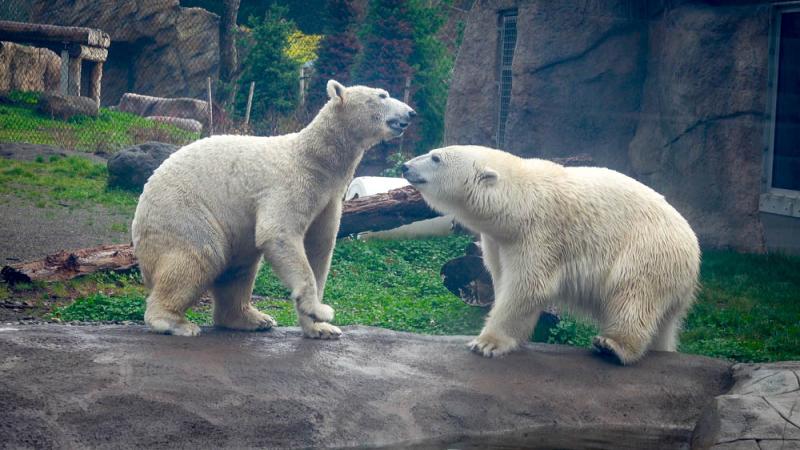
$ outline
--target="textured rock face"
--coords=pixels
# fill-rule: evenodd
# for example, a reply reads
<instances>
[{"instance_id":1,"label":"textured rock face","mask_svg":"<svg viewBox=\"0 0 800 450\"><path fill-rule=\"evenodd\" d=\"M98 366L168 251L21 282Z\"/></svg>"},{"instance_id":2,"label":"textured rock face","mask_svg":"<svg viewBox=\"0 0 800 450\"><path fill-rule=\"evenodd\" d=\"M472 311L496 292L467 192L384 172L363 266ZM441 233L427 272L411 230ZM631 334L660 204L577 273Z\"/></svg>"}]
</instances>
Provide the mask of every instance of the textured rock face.
<instances>
[{"instance_id":1,"label":"textured rock face","mask_svg":"<svg viewBox=\"0 0 800 450\"><path fill-rule=\"evenodd\" d=\"M718 360L680 354L654 353L630 368L612 364L582 349L532 344L505 358L486 359L470 353L464 345L468 338L423 336L362 327L347 327L341 340L327 342L303 339L297 329L279 329L265 333L223 332L208 330L195 339L149 334L141 327L0 326L0 404L4 412L0 430L8 446L56 447L257 448L389 447L420 448L668 448L686 447L700 410L729 384L729 364Z\"/></svg>"},{"instance_id":2,"label":"textured rock face","mask_svg":"<svg viewBox=\"0 0 800 450\"><path fill-rule=\"evenodd\" d=\"M511 104L506 127L505 148L519 155L549 158L588 152L597 165L613 168L637 178L663 194L690 222L704 245L761 251L765 248L758 213L768 78L769 6L766 2L731 2L595 1L497 0L477 2L470 15L452 82L446 116L446 144L478 144L495 146L498 115L497 27L499 10L518 8L518 36L514 54Z\"/></svg>"},{"instance_id":3,"label":"textured rock face","mask_svg":"<svg viewBox=\"0 0 800 450\"><path fill-rule=\"evenodd\" d=\"M200 97L206 90L206 76L215 77L218 70L219 56L219 17L200 8L181 8L177 0L152 1L100 0L36 0L31 13L31 21L50 24L98 28L110 34L112 43L109 49L109 58L104 67L102 94L102 104L116 104L123 93L130 92L169 97L181 96Z\"/></svg>"},{"instance_id":4,"label":"textured rock face","mask_svg":"<svg viewBox=\"0 0 800 450\"><path fill-rule=\"evenodd\" d=\"M109 159L107 164L109 175L108 182L109 186L135 190L141 190L156 168L173 153L179 148L170 144L155 142L149 142L122 150Z\"/></svg>"},{"instance_id":5,"label":"textured rock face","mask_svg":"<svg viewBox=\"0 0 800 450\"><path fill-rule=\"evenodd\" d=\"M198 122L203 125L208 125L208 102L189 98L165 98L135 94L136 93L126 93L121 97L118 107L119 111L128 112L144 117L159 116L190 119ZM218 122L221 117L216 107L213 112Z\"/></svg>"},{"instance_id":6,"label":"textured rock face","mask_svg":"<svg viewBox=\"0 0 800 450\"><path fill-rule=\"evenodd\" d=\"M53 52L47 49L32 47L9 42L0 42L0 92L7 92L12 90L46 92L59 90L61 58Z\"/></svg>"},{"instance_id":7,"label":"textured rock face","mask_svg":"<svg viewBox=\"0 0 800 450\"><path fill-rule=\"evenodd\" d=\"M782 362L762 365L735 365L733 373L735 384L729 392L716 398L704 412L692 436L692 448L698 450L711 448L717 450L727 449L756 450L776 449L793 450L800 449L800 362Z\"/></svg>"},{"instance_id":8,"label":"textured rock face","mask_svg":"<svg viewBox=\"0 0 800 450\"><path fill-rule=\"evenodd\" d=\"M76 115L83 115L96 117L100 111L96 101L88 97L65 95L58 93L46 93L41 96L37 107L42 113L58 119L66 120Z\"/></svg>"}]
</instances>

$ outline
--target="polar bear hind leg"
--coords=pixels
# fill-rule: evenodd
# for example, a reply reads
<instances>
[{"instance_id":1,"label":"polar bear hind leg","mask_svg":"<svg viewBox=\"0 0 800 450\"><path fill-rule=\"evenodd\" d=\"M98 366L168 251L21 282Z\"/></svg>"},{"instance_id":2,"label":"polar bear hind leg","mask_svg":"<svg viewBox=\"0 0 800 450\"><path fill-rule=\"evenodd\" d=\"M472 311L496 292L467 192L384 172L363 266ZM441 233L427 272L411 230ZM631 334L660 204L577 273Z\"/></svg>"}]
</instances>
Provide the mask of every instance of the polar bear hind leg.
<instances>
[{"instance_id":1,"label":"polar bear hind leg","mask_svg":"<svg viewBox=\"0 0 800 450\"><path fill-rule=\"evenodd\" d=\"M622 290L609 300L605 306L605 317L601 324L601 335L594 338L593 346L599 353L612 356L624 365L630 364L639 360L647 350L659 328L664 312L659 310L657 303L651 303L642 299L653 294L646 289L637 289L630 285L627 289Z\"/></svg>"},{"instance_id":2,"label":"polar bear hind leg","mask_svg":"<svg viewBox=\"0 0 800 450\"><path fill-rule=\"evenodd\" d=\"M273 318L257 310L251 303L251 295L254 283L260 264L261 254L259 256L229 268L215 280L211 287L212 294L214 298L214 324L218 327L238 330L253 331L270 329L278 323Z\"/></svg>"},{"instance_id":3,"label":"polar bear hind leg","mask_svg":"<svg viewBox=\"0 0 800 450\"><path fill-rule=\"evenodd\" d=\"M200 333L200 328L195 324L188 321L185 316L186 310L195 303L206 290L209 283L206 275L196 264L192 264L192 257L178 252L174 252L161 257L151 274L152 289L147 301L147 306L144 319L146 323L155 332L180 336L194 336Z\"/></svg>"},{"instance_id":4,"label":"polar bear hind leg","mask_svg":"<svg viewBox=\"0 0 800 450\"><path fill-rule=\"evenodd\" d=\"M685 317L690 307L685 305L675 308L667 314L660 325L659 330L654 339L650 348L655 351L664 351L673 352L677 351L678 337ZM680 300L693 299L693 292L689 292Z\"/></svg>"}]
</instances>

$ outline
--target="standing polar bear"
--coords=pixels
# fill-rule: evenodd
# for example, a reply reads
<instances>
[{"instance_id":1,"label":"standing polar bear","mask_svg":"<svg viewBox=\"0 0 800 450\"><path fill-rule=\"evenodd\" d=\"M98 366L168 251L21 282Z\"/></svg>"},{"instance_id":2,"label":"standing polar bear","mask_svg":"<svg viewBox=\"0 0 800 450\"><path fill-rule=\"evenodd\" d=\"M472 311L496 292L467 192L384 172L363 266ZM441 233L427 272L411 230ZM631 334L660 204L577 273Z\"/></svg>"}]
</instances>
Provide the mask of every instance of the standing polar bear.
<instances>
[{"instance_id":1,"label":"standing polar bear","mask_svg":"<svg viewBox=\"0 0 800 450\"><path fill-rule=\"evenodd\" d=\"M302 330L307 337L329 339L340 335L342 331L330 324L335 310L321 302L341 216L343 195L365 150L382 141L400 136L415 113L408 105L389 97L386 91L362 86L345 87L332 79L326 86L330 99L310 124L299 132L276 137L216 136L198 141L176 151L150 177L139 200L132 226L133 245L145 284L151 290L144 319L153 331L190 337L199 333L200 327L186 320L185 311L209 288L213 294L215 326L242 330L270 329L277 322L253 307L250 302L253 284L263 255L281 280L291 291Z\"/></svg>"},{"instance_id":2,"label":"standing polar bear","mask_svg":"<svg viewBox=\"0 0 800 450\"><path fill-rule=\"evenodd\" d=\"M699 269L700 253L696 236L685 219L656 192L631 178L609 169L586 167L565 167L545 160L520 158L505 152L477 146L452 146L432 151L409 161L402 167L405 178L415 186L432 207L445 214L454 214L457 221L481 234L484 262L492 277L495 290L495 302L480 335L469 344L473 350L486 356L504 355L528 339L543 307L550 303L558 303L593 317L601 326L601 335L594 338L594 346L599 352L612 354L623 364L633 363L648 350L675 351L681 322L694 300Z\"/></svg>"}]
</instances>

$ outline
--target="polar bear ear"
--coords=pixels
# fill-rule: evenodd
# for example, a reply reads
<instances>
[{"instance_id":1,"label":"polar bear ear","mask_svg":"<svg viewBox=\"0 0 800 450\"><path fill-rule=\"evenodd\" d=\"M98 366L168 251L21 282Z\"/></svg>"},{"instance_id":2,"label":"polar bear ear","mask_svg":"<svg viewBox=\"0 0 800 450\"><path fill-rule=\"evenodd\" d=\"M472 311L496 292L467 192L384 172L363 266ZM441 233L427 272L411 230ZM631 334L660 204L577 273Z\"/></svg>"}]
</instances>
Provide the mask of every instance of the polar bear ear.
<instances>
[{"instance_id":1,"label":"polar bear ear","mask_svg":"<svg viewBox=\"0 0 800 450\"><path fill-rule=\"evenodd\" d=\"M327 82L327 92L330 99L339 99L340 103L344 103L344 93L346 88L341 84L335 80L332 79Z\"/></svg>"},{"instance_id":2,"label":"polar bear ear","mask_svg":"<svg viewBox=\"0 0 800 450\"><path fill-rule=\"evenodd\" d=\"M488 166L484 168L479 177L479 181L486 184L491 185L495 184L499 178L499 173L493 169Z\"/></svg>"}]
</instances>

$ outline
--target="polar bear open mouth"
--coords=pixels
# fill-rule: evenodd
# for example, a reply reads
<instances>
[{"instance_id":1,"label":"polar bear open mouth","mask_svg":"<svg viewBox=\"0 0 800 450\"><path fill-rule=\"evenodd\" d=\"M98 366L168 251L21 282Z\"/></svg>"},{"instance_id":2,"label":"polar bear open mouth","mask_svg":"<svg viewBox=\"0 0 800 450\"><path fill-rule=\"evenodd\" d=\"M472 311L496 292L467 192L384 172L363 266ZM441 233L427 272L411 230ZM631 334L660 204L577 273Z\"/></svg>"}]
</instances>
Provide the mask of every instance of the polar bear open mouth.
<instances>
[{"instance_id":1,"label":"polar bear open mouth","mask_svg":"<svg viewBox=\"0 0 800 450\"><path fill-rule=\"evenodd\" d=\"M396 136L402 135L404 131L408 126L410 122L397 118L392 119L388 119L386 123L389 128L394 132Z\"/></svg>"}]
</instances>

